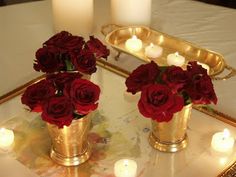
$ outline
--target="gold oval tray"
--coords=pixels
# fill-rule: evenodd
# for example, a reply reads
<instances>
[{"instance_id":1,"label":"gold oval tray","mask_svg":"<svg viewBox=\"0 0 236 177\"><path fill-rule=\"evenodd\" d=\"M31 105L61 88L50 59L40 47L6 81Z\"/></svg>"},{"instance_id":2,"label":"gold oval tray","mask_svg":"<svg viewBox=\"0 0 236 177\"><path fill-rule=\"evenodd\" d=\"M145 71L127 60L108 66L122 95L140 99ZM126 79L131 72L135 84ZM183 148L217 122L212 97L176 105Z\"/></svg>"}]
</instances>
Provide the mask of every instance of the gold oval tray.
<instances>
[{"instance_id":1,"label":"gold oval tray","mask_svg":"<svg viewBox=\"0 0 236 177\"><path fill-rule=\"evenodd\" d=\"M119 51L119 52L123 52L134 56L143 61L148 62L152 60L159 64L163 66L167 65L166 58L168 54L177 52L186 58L186 64L188 60L189 61L195 60L205 64L209 65L210 69L209 75L218 80L227 79L235 75L236 71L235 69L226 65L224 58L221 54L202 48L184 40L174 37L169 35L146 27L140 26L132 26L122 27L115 25L110 24L102 27L102 33L106 36L105 41L115 49ZM143 43L143 47L141 51L137 52L132 52L128 51L125 47L125 43L127 39L131 38L134 34L140 39L141 39ZM150 43L161 46L163 49L163 53L161 57L154 59L150 59L145 56L144 51L146 46L150 45ZM224 69L229 69L230 73L223 77L214 77L224 71Z\"/></svg>"}]
</instances>

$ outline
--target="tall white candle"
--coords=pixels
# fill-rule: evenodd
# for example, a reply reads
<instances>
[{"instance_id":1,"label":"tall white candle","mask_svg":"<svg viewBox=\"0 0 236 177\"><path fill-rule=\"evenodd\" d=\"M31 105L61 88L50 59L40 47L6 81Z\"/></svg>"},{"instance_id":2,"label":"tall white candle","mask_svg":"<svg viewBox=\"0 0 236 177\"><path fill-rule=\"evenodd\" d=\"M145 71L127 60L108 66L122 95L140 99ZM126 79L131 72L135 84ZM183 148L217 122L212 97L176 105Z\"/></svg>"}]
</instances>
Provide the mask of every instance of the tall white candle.
<instances>
[{"instance_id":1,"label":"tall white candle","mask_svg":"<svg viewBox=\"0 0 236 177\"><path fill-rule=\"evenodd\" d=\"M14 135L13 131L8 129L2 128L0 130L0 149L3 151L7 151L11 149L14 142Z\"/></svg>"},{"instance_id":2,"label":"tall white candle","mask_svg":"<svg viewBox=\"0 0 236 177\"><path fill-rule=\"evenodd\" d=\"M134 160L128 159L123 159L119 160L115 163L114 168L114 173L116 177L135 177L136 175L137 168L137 164Z\"/></svg>"},{"instance_id":3,"label":"tall white candle","mask_svg":"<svg viewBox=\"0 0 236 177\"><path fill-rule=\"evenodd\" d=\"M52 6L54 25L55 31L58 32L65 30L75 35L78 35L87 36L92 32L93 26L94 7L93 0L52 0Z\"/></svg>"},{"instance_id":4,"label":"tall white candle","mask_svg":"<svg viewBox=\"0 0 236 177\"><path fill-rule=\"evenodd\" d=\"M218 132L214 134L212 138L211 145L214 150L218 152L231 152L234 146L234 141L235 141L233 137L231 136L229 130L225 128L223 132Z\"/></svg>"},{"instance_id":5,"label":"tall white candle","mask_svg":"<svg viewBox=\"0 0 236 177\"><path fill-rule=\"evenodd\" d=\"M149 26L151 22L151 12L152 0L111 0L111 5L112 19L113 23L123 25L142 25Z\"/></svg>"}]
</instances>

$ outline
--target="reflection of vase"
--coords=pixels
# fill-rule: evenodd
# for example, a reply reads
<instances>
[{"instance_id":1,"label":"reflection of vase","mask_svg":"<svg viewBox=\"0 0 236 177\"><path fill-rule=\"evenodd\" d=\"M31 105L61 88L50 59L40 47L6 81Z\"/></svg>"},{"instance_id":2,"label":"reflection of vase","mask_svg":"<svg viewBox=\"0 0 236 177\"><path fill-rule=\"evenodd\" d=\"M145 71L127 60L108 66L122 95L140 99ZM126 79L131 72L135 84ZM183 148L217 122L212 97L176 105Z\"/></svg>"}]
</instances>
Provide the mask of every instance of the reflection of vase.
<instances>
[{"instance_id":1,"label":"reflection of vase","mask_svg":"<svg viewBox=\"0 0 236 177\"><path fill-rule=\"evenodd\" d=\"M187 136L186 132L188 120L190 118L192 106L191 104L185 106L182 110L174 114L172 119L168 122L161 122L161 123L154 121L152 121L152 131L149 136L149 142L152 147L158 150L165 152L176 152L180 150L185 148L187 145Z\"/></svg>"},{"instance_id":2,"label":"reflection of vase","mask_svg":"<svg viewBox=\"0 0 236 177\"><path fill-rule=\"evenodd\" d=\"M48 130L52 141L52 145L51 149L50 156L53 160L59 164L66 166L73 166L78 165L88 160L91 154L91 147L88 142L87 140L87 136L90 126L90 113L82 118L75 120L73 120L70 126L64 126L63 128L59 128L55 125L47 123Z\"/></svg>"}]
</instances>

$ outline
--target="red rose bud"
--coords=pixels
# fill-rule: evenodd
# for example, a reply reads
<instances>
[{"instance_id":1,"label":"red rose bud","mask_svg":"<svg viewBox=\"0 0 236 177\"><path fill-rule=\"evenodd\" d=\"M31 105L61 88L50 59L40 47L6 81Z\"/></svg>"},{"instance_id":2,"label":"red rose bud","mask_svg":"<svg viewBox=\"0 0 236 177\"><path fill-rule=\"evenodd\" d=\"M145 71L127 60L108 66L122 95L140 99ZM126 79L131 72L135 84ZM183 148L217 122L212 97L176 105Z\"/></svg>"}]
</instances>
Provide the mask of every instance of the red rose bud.
<instances>
[{"instance_id":1,"label":"red rose bud","mask_svg":"<svg viewBox=\"0 0 236 177\"><path fill-rule=\"evenodd\" d=\"M55 96L56 97L51 97L51 98L47 100L43 106L42 119L47 122L53 124L57 125L59 128L63 128L64 124L65 126L69 126L71 123L73 119L73 106L69 98L62 96L59 97Z\"/></svg>"},{"instance_id":2,"label":"red rose bud","mask_svg":"<svg viewBox=\"0 0 236 177\"><path fill-rule=\"evenodd\" d=\"M26 105L34 112L41 112L42 110L42 104L45 100L54 95L56 91L51 83L45 80L44 80L28 87L24 93L21 98L21 102Z\"/></svg>"},{"instance_id":3,"label":"red rose bud","mask_svg":"<svg viewBox=\"0 0 236 177\"><path fill-rule=\"evenodd\" d=\"M181 92L186 85L190 82L186 71L185 71L180 67L175 66L171 66L166 69L162 75L162 79L165 84L171 89L173 93Z\"/></svg>"},{"instance_id":4,"label":"red rose bud","mask_svg":"<svg viewBox=\"0 0 236 177\"><path fill-rule=\"evenodd\" d=\"M61 68L62 64L60 61L59 56L58 50L56 48L52 47L45 47L38 49L38 51L36 53L36 59L34 64L34 68L36 71L40 71L50 73L55 72Z\"/></svg>"},{"instance_id":5,"label":"red rose bud","mask_svg":"<svg viewBox=\"0 0 236 177\"><path fill-rule=\"evenodd\" d=\"M159 122L167 122L171 120L173 116L173 114L179 111L183 108L184 104L184 99L176 94L173 94L169 88L167 86L158 84L151 84L145 87L144 87L141 93L141 97L139 101L138 106L140 113L144 116L148 118L150 118Z\"/></svg>"},{"instance_id":6,"label":"red rose bud","mask_svg":"<svg viewBox=\"0 0 236 177\"><path fill-rule=\"evenodd\" d=\"M141 65L131 73L129 77L127 79L125 83L127 87L127 92L131 92L133 94L137 93L137 92L142 90L143 86L153 83L155 83L156 80L158 75L160 74L160 71L157 65L157 64L152 61L151 63Z\"/></svg>"},{"instance_id":7,"label":"red rose bud","mask_svg":"<svg viewBox=\"0 0 236 177\"><path fill-rule=\"evenodd\" d=\"M93 53L90 53L92 52L86 49L83 49L79 55L74 55L72 58L72 62L75 67L75 69L85 74L90 74L95 73L97 69L96 66L96 59Z\"/></svg>"},{"instance_id":8,"label":"red rose bud","mask_svg":"<svg viewBox=\"0 0 236 177\"><path fill-rule=\"evenodd\" d=\"M87 114L91 111L95 110L97 108L98 104L97 102L99 98L100 93L100 89L98 86L87 80L81 79L75 79L71 84L71 86L64 90L66 91L65 95L69 95L69 96L71 99L76 108L78 114L83 115Z\"/></svg>"},{"instance_id":9,"label":"red rose bud","mask_svg":"<svg viewBox=\"0 0 236 177\"><path fill-rule=\"evenodd\" d=\"M90 51L91 51L96 54L97 59L98 58L103 57L101 58L106 58L108 57L110 53L109 49L107 49L105 45L103 45L101 41L96 38L92 36L90 36L90 39L86 44Z\"/></svg>"}]
</instances>

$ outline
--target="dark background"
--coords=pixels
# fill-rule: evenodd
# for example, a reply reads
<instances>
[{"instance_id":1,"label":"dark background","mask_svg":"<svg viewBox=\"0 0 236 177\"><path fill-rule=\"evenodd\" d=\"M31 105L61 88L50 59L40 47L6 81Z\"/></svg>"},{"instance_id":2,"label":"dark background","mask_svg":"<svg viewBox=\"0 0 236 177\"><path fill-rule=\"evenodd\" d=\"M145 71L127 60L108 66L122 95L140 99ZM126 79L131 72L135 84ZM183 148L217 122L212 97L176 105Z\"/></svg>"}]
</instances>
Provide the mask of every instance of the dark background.
<instances>
[{"instance_id":1,"label":"dark background","mask_svg":"<svg viewBox=\"0 0 236 177\"><path fill-rule=\"evenodd\" d=\"M235 8L236 10L236 0L194 0L196 1L200 1L206 3L218 5L227 7L231 8ZM40 1L38 0L0 0L0 6L13 4L18 3L26 2L35 1Z\"/></svg>"}]
</instances>

